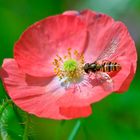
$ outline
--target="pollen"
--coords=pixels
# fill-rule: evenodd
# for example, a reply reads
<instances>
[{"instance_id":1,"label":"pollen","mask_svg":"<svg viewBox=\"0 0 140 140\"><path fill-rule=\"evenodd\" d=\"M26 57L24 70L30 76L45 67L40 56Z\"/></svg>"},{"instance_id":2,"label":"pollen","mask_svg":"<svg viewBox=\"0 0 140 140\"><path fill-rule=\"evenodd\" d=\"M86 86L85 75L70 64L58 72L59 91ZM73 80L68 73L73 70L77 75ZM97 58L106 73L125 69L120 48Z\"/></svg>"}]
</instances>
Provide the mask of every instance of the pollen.
<instances>
[{"instance_id":1,"label":"pollen","mask_svg":"<svg viewBox=\"0 0 140 140\"><path fill-rule=\"evenodd\" d=\"M81 54L76 50L72 51L72 49L70 48L68 48L67 52L68 53L63 55L65 56L59 56L57 53L56 57L53 62L54 67L54 71L57 76L58 76L60 80L61 80L65 79L64 80L65 83L70 82L78 82L83 75L84 73L83 67L84 63L84 56Z\"/></svg>"}]
</instances>

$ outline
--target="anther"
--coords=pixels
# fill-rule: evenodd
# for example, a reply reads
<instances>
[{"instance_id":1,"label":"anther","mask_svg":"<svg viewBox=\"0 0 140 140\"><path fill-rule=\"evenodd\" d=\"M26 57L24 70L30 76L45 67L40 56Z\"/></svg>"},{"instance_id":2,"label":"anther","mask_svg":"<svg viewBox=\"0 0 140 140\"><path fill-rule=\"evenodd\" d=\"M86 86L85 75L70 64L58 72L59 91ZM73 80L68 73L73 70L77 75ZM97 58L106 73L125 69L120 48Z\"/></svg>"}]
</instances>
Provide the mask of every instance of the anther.
<instances>
[{"instance_id":1,"label":"anther","mask_svg":"<svg viewBox=\"0 0 140 140\"><path fill-rule=\"evenodd\" d=\"M70 59L71 57L71 48L68 48L68 55Z\"/></svg>"}]
</instances>

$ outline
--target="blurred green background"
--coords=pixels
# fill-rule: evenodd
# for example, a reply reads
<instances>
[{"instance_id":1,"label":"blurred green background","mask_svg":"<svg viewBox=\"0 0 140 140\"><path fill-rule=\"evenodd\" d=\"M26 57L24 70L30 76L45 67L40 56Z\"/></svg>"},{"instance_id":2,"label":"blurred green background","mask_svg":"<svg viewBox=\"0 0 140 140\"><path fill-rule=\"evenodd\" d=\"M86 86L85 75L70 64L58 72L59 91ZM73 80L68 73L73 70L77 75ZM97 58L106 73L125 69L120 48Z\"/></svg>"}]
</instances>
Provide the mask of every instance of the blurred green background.
<instances>
[{"instance_id":1,"label":"blurred green background","mask_svg":"<svg viewBox=\"0 0 140 140\"><path fill-rule=\"evenodd\" d=\"M138 61L138 67L136 75L129 89L126 93L122 94L112 94L101 101L93 105L93 114L89 117L84 119L78 120L77 119L68 121L56 121L48 119L44 119L38 118L32 115L28 115L15 107L15 106L9 103L5 104L6 97L5 92L3 88L2 83L0 83L0 111L3 109L2 113L0 113L0 140L5 140L48 140L91 140L140 140L140 95L139 91L140 69L140 64ZM51 15L62 13L63 11L70 10L80 10L89 8L96 11L105 13L111 16L116 20L120 20L124 22L127 26L132 36L136 43L138 54L140 53L140 0L41 0L37 1L33 0L0 0L0 66L4 58L9 58L13 57L13 47L15 42L19 37L22 32L30 25L39 20ZM28 138L24 135L28 134ZM25 127L25 123L27 127Z\"/></svg>"}]
</instances>

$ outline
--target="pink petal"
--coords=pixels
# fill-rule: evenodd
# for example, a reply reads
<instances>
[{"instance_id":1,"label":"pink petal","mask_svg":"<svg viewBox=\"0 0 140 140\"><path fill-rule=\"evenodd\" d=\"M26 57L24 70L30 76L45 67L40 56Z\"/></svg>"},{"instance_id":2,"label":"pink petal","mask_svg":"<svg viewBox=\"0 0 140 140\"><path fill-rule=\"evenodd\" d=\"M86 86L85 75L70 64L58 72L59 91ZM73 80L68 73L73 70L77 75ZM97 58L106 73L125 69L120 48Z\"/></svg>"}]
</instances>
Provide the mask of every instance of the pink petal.
<instances>
[{"instance_id":1,"label":"pink petal","mask_svg":"<svg viewBox=\"0 0 140 140\"><path fill-rule=\"evenodd\" d=\"M89 116L92 112L91 107L90 106L86 106L84 107L60 107L60 113L65 116L69 118L72 118L85 117Z\"/></svg>"},{"instance_id":2,"label":"pink petal","mask_svg":"<svg viewBox=\"0 0 140 140\"><path fill-rule=\"evenodd\" d=\"M82 80L84 81L80 83L75 86L71 86L70 88L66 90L65 94L62 96L57 100L57 104L60 104L58 105L66 107L73 106L77 106L81 107L84 106L88 106L88 105L98 101L104 98L110 94L111 94L112 90L108 91L103 88L101 84L100 86L96 81L95 79L90 79L87 75L87 80Z\"/></svg>"},{"instance_id":3,"label":"pink petal","mask_svg":"<svg viewBox=\"0 0 140 140\"><path fill-rule=\"evenodd\" d=\"M90 106L82 107L78 108L81 109L86 109L83 111L79 112L79 114L75 115L75 111L76 112L78 107L74 107L69 106L69 108L64 107L57 104L57 100L64 94L65 94L64 89L60 88L60 83L54 81L57 81L53 78L55 77L35 77L25 74L21 71L19 69L15 60L13 59L5 59L3 63L1 72L0 72L5 88L7 91L9 95L15 104L25 111L26 111L39 117L49 118L56 119L70 119L79 117L83 117L88 115L91 113ZM68 114L67 110L69 110L70 108L70 114Z\"/></svg>"},{"instance_id":4,"label":"pink petal","mask_svg":"<svg viewBox=\"0 0 140 140\"><path fill-rule=\"evenodd\" d=\"M132 62L131 64L131 60L127 57L120 57L116 59L116 63L117 61L121 66L122 67L120 71L114 76L112 77L114 84L114 90L115 92L119 92L119 93L127 91L134 76L134 67Z\"/></svg>"},{"instance_id":5,"label":"pink petal","mask_svg":"<svg viewBox=\"0 0 140 140\"><path fill-rule=\"evenodd\" d=\"M79 15L80 13L80 12L73 10L69 10L71 11L66 11L62 14L65 15Z\"/></svg>"},{"instance_id":6,"label":"pink petal","mask_svg":"<svg viewBox=\"0 0 140 140\"><path fill-rule=\"evenodd\" d=\"M132 78L134 75L134 70L132 67L132 63L129 62L130 60L126 58L121 57L116 60L116 62L120 62L120 64L122 68L116 75L112 76L113 84L113 89L106 90L103 86L102 84L98 84L96 80L94 79L87 78L87 81L84 82L84 81L79 84L79 86L70 88L70 89L65 92L65 94L58 99L57 102L60 106L68 107L71 106L81 106L81 108L84 104L84 106L97 102L101 100L113 92L122 92L126 91L129 87L131 80L132 82Z\"/></svg>"},{"instance_id":7,"label":"pink petal","mask_svg":"<svg viewBox=\"0 0 140 140\"><path fill-rule=\"evenodd\" d=\"M58 53L61 56L65 55L66 52L67 54L67 49L70 48L76 49L80 52L84 50L87 35L86 28L85 24L79 19L74 16L70 15L69 16L65 15L56 15L58 16L53 16L40 21L34 24L27 29L22 35L15 45L14 54L14 56L18 64L22 70L22 71L31 75L38 76L50 76L54 74L52 62Z\"/></svg>"},{"instance_id":8,"label":"pink petal","mask_svg":"<svg viewBox=\"0 0 140 140\"><path fill-rule=\"evenodd\" d=\"M94 85L97 83L91 83L87 85L89 86L81 86L81 90L76 90L73 95L72 93L66 94L59 99L59 104L68 106L74 104L72 105L76 105L80 106L93 103L98 101L102 99L114 91L119 92L123 92L127 90L134 76L136 69L137 55L135 46L134 42L129 34L127 29L124 24L120 22L116 22L110 17L104 14L100 14L89 10L86 10L79 13L81 14L77 17L84 21L85 21L88 27L89 37L88 35L89 40L88 45L86 49L84 54L86 62L91 63L89 62L94 62L98 57L101 53L102 54L111 42L113 40L115 40L117 44L117 48L113 54L105 58L107 59L104 60L110 60L108 61L116 62L120 64L122 68L113 78L112 76L114 88L110 91L106 91L103 89L103 85Z\"/></svg>"},{"instance_id":9,"label":"pink petal","mask_svg":"<svg viewBox=\"0 0 140 140\"><path fill-rule=\"evenodd\" d=\"M110 40L111 38L112 40L112 35L115 31L114 30L114 25L115 21L110 17L104 14L97 13L93 11L89 10L83 10L85 11L81 11L80 14L79 18L85 22L87 26L88 32L88 42L86 50L84 54L85 60L89 63L95 61L99 55L104 49L107 45Z\"/></svg>"},{"instance_id":10,"label":"pink petal","mask_svg":"<svg viewBox=\"0 0 140 140\"><path fill-rule=\"evenodd\" d=\"M110 47L111 49L112 43L110 42L115 41L117 45L113 45L118 47L115 48L117 49L112 48L116 51L111 55L108 55L110 53L106 53L107 57L106 57L100 60L104 60L115 61L117 57L121 60L116 62L121 63L126 63L128 64L124 66L127 68L124 68L117 74L115 78L118 79L123 79L121 80L114 80L116 85L121 88L117 90L113 89L118 92L123 92L127 90L133 78L136 71L137 57L136 48L133 40L128 32L128 31L125 25L121 22L116 22L110 17L104 14L94 12L89 10L85 10L80 13L80 18L83 19L86 23L88 27L89 37L89 44L85 52L85 59L89 64L89 62L93 62L98 59L99 56L104 53L105 50ZM132 78L127 78L130 77Z\"/></svg>"}]
</instances>

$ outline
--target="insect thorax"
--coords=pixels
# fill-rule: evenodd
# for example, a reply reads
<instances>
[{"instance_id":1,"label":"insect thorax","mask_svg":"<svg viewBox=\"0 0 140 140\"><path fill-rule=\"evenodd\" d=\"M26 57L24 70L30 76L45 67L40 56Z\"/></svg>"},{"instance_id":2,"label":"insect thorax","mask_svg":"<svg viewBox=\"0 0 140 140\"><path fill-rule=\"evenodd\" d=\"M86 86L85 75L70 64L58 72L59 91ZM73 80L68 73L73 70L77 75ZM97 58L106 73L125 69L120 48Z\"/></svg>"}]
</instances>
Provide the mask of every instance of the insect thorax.
<instances>
[{"instance_id":1,"label":"insect thorax","mask_svg":"<svg viewBox=\"0 0 140 140\"><path fill-rule=\"evenodd\" d=\"M99 71L101 67L101 65L95 62L96 63L91 63L90 66L91 71L94 72Z\"/></svg>"}]
</instances>

